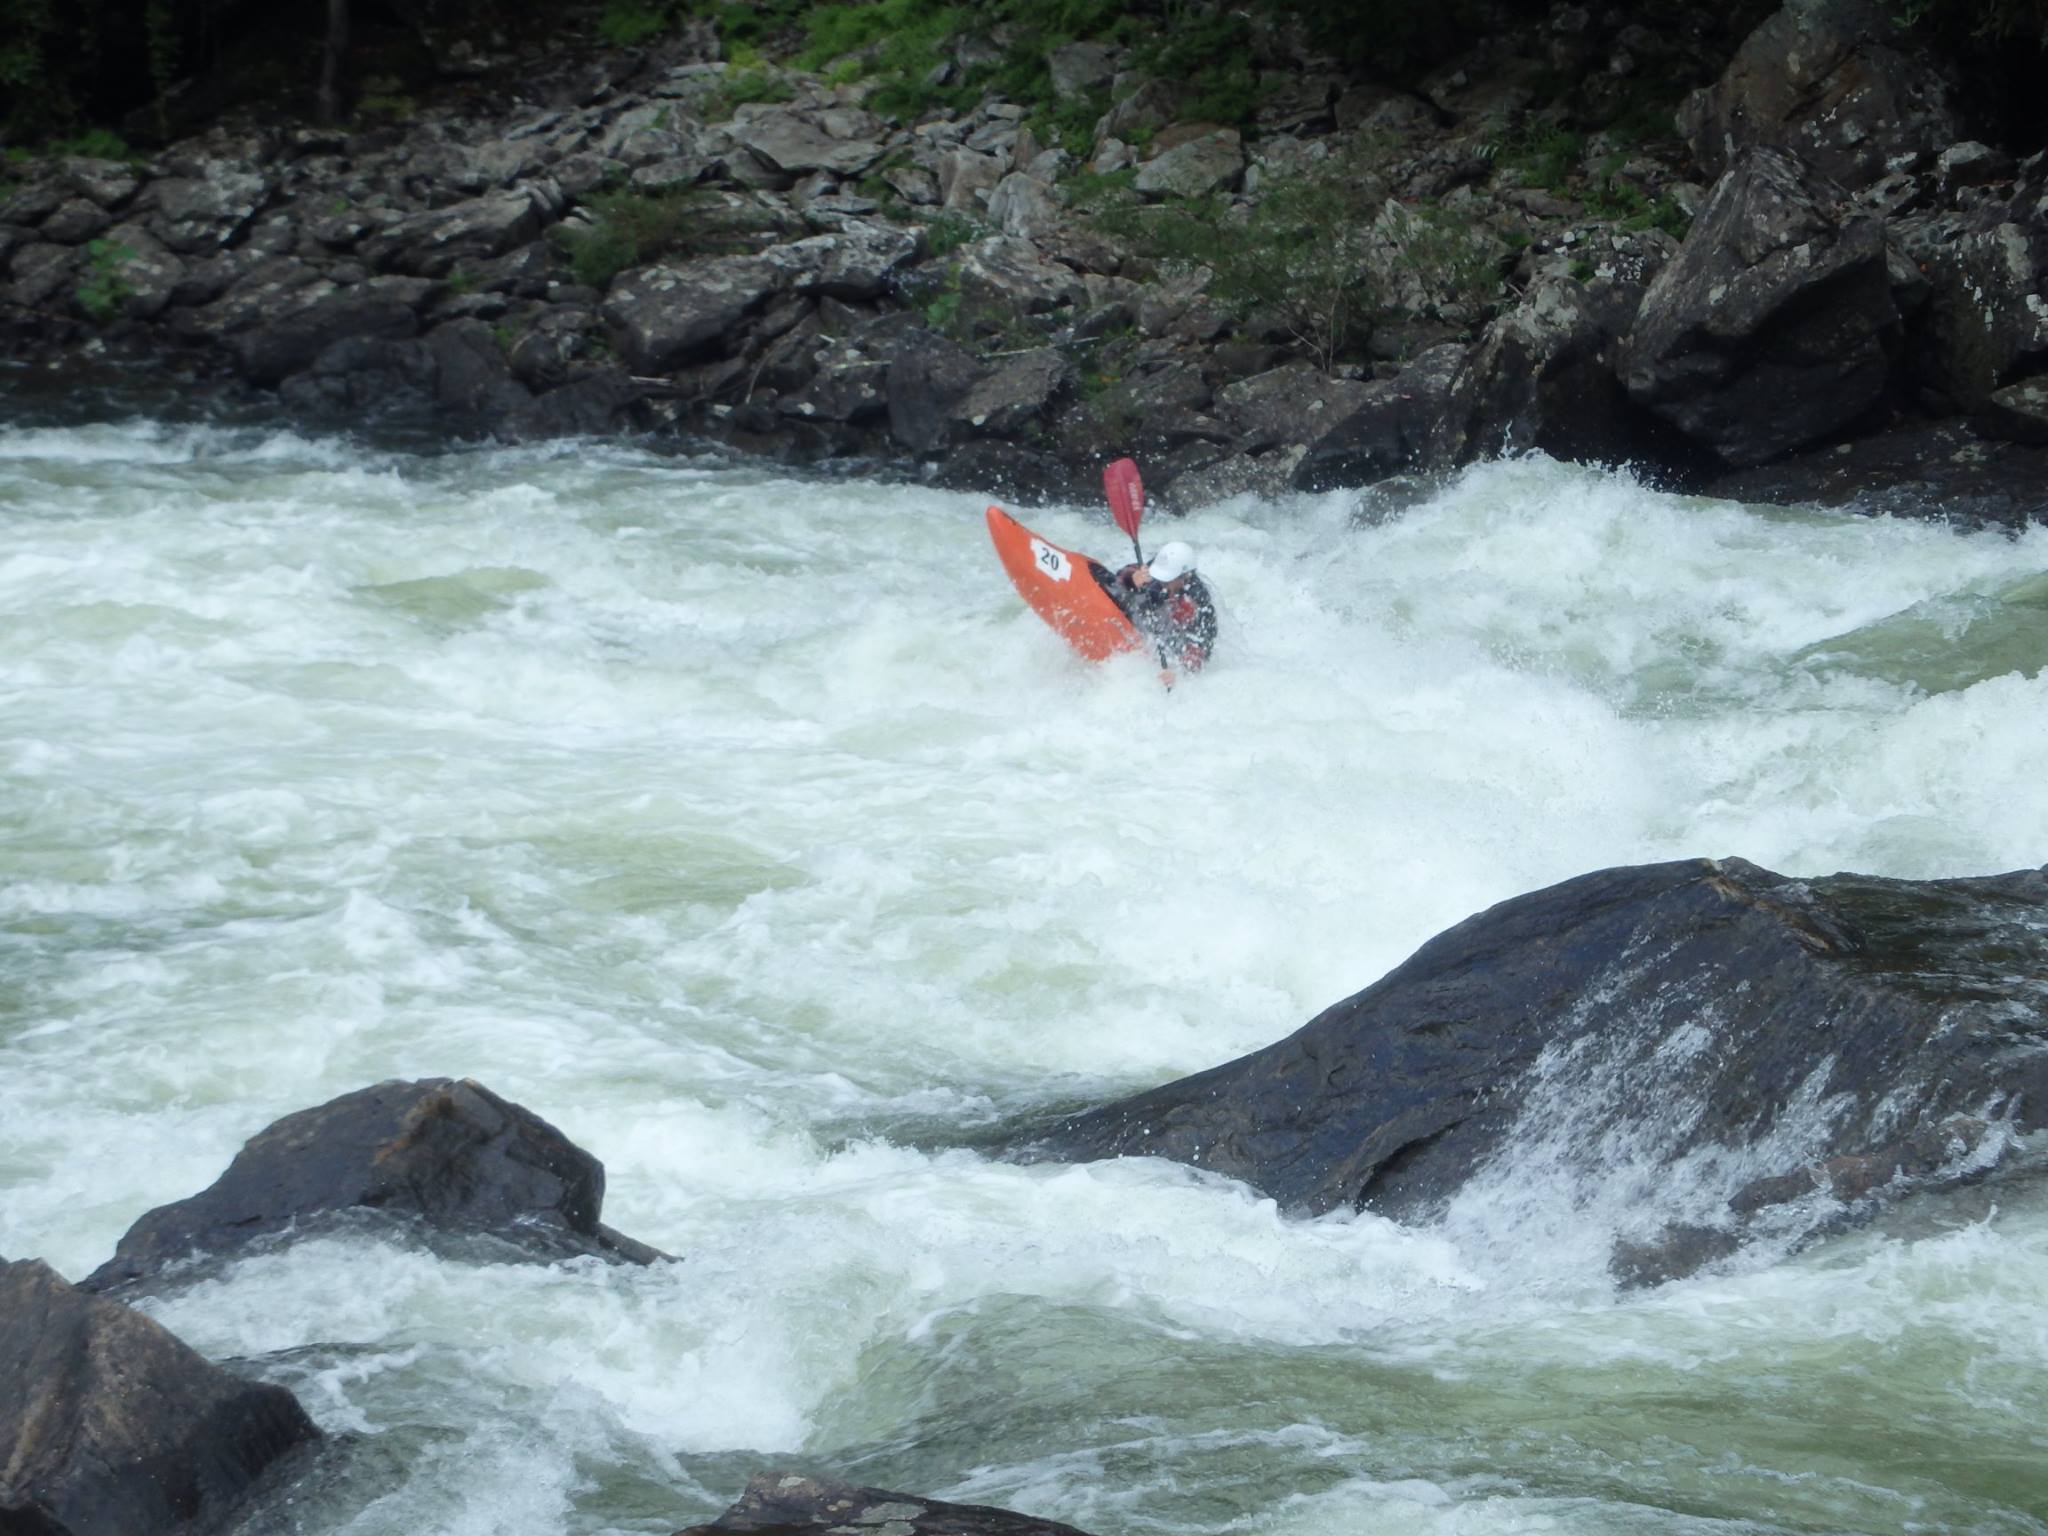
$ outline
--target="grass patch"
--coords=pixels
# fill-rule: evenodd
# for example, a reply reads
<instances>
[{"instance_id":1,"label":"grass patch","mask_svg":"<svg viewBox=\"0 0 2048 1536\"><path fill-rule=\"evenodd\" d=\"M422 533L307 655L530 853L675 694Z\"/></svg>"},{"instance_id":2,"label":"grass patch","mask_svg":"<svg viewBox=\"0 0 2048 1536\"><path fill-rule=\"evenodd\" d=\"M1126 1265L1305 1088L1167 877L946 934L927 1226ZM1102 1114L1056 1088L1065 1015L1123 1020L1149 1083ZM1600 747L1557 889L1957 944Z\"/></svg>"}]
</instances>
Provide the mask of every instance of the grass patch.
<instances>
[{"instance_id":1,"label":"grass patch","mask_svg":"<svg viewBox=\"0 0 2048 1536\"><path fill-rule=\"evenodd\" d=\"M609 0L600 13L597 23L598 34L606 43L619 47L634 47L668 30L673 21L669 6L648 4L643 0Z\"/></svg>"},{"instance_id":2,"label":"grass patch","mask_svg":"<svg viewBox=\"0 0 2048 1536\"><path fill-rule=\"evenodd\" d=\"M676 192L648 194L623 189L595 194L586 203L590 224L559 224L549 233L565 252L577 282L602 290L621 272L670 254L689 257L747 252L759 248L762 235L775 226L767 213L731 207L702 189L692 188Z\"/></svg>"}]
</instances>

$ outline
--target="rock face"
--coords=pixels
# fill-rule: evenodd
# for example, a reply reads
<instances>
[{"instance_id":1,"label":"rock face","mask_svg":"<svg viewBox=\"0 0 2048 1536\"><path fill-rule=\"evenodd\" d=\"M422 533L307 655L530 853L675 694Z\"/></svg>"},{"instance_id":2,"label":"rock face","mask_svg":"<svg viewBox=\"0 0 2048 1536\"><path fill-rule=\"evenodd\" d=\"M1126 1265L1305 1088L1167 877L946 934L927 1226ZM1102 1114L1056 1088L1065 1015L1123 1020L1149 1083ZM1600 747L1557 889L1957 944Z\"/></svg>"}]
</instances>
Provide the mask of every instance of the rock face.
<instances>
[{"instance_id":1,"label":"rock face","mask_svg":"<svg viewBox=\"0 0 2048 1536\"><path fill-rule=\"evenodd\" d=\"M1946 82L1937 71L1902 46L1903 32L1885 6L1867 0L1793 0L1749 36L1719 81L1689 98L1680 117L1697 159L1709 175L1719 175L1743 149L1770 144L1793 150L1841 183L1857 187L1877 178L1893 157L1933 153L1959 138Z\"/></svg>"},{"instance_id":2,"label":"rock face","mask_svg":"<svg viewBox=\"0 0 2048 1536\"><path fill-rule=\"evenodd\" d=\"M430 1233L483 1235L504 1240L540 1259L591 1253L643 1264L661 1255L599 1224L604 1185L603 1165L538 1117L468 1079L381 1083L286 1117L251 1139L216 1183L198 1195L145 1213L121 1238L114 1258L83 1282L95 1291L150 1276L187 1256L229 1254L289 1228L350 1211L413 1220Z\"/></svg>"},{"instance_id":3,"label":"rock face","mask_svg":"<svg viewBox=\"0 0 2048 1536\"><path fill-rule=\"evenodd\" d=\"M44 1536L143 1536L211 1527L276 1459L320 1434L288 1390L242 1381L211 1365L146 1316L118 1303L86 1295L38 1261L0 1263L0 1443L0 1530Z\"/></svg>"},{"instance_id":4,"label":"rock face","mask_svg":"<svg viewBox=\"0 0 2048 1536\"><path fill-rule=\"evenodd\" d=\"M1063 103L1056 145L1032 105L999 96L933 116L889 106L887 51L850 56L825 74L765 61L776 101L747 101L707 19L634 49L520 48L492 67L490 89L448 78L405 123L291 132L228 120L131 163L48 154L0 166L0 347L59 371L83 350L245 401L250 386L319 428L387 423L509 438L623 431L672 433L788 460L857 462L968 489L1087 497L1102 460L1132 454L1173 510L1293 485L1338 489L1520 451L1636 468L1674 489L1852 436L1895 435L1944 418L2020 445L2041 437L2039 390L2048 373L2048 164L2020 110L1943 72L1923 21L1879 0L1789 0L1736 48L1758 8L1699 8L1648 27L1626 7L1501 7L1412 94L1317 54L1300 27L1253 26L1244 40L1259 102L1218 122L1185 83L1146 73L1143 47L1112 32L1044 50L1047 88ZM1258 301L1226 271L1171 257L1184 219L1242 232L1277 285ZM1337 282L1283 233L1295 193L1319 204L1306 243L1340 252L1358 282ZM1688 87L1689 154L1638 108ZM948 83L1001 53L970 31L949 41ZM1676 236L1727 170L1681 259ZM1959 143L1955 103L1987 138Z\"/></svg>"},{"instance_id":5,"label":"rock face","mask_svg":"<svg viewBox=\"0 0 2048 1536\"><path fill-rule=\"evenodd\" d=\"M1891 296L1882 229L1874 218L1845 213L1842 189L1780 149L1745 151L1713 190L1678 253L1650 285L1627 341L1623 380L1630 396L1734 467L1762 463L1839 430L1871 408L1885 388L1900 321Z\"/></svg>"},{"instance_id":6,"label":"rock face","mask_svg":"<svg viewBox=\"0 0 2048 1536\"><path fill-rule=\"evenodd\" d=\"M1565 1138L1545 1154L1550 1176L1600 1178L1607 1149L1625 1128L1636 1157L1725 1167L1714 1211L1683 1214L1732 1238L1763 1210L1816 1193L1840 1202L1963 1177L1996 1155L2008 1134L2048 1126L2048 870L1964 880L1907 883L1844 874L1802 883L1737 860L1696 860L1599 872L1503 903L1438 936L1377 984L1330 1009L1287 1039L1239 1060L1063 1121L1013 1149L1032 1158L1161 1155L1242 1179L1296 1212L1368 1209L1397 1218L1425 1217L1539 1130Z\"/></svg>"},{"instance_id":7,"label":"rock face","mask_svg":"<svg viewBox=\"0 0 2048 1536\"><path fill-rule=\"evenodd\" d=\"M675 1536L704 1536L727 1532L773 1532L780 1533L852 1531L882 1536L1087 1536L1074 1527L989 1506L951 1504L903 1494L788 1473L768 1472L752 1477L740 1499L713 1522L688 1528Z\"/></svg>"}]
</instances>

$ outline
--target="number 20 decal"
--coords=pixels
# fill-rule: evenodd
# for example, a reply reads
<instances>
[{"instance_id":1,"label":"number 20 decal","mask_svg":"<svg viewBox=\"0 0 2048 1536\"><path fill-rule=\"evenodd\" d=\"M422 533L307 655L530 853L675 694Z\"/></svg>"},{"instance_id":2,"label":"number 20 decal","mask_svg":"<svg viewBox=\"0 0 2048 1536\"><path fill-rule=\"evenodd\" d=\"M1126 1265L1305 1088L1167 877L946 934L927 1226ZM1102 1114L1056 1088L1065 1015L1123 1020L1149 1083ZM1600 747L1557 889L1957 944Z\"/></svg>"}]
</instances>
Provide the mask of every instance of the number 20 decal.
<instances>
[{"instance_id":1,"label":"number 20 decal","mask_svg":"<svg viewBox=\"0 0 2048 1536\"><path fill-rule=\"evenodd\" d=\"M1034 537L1031 541L1034 562L1046 575L1055 580L1064 581L1069 578L1072 567L1066 556L1059 550Z\"/></svg>"}]
</instances>

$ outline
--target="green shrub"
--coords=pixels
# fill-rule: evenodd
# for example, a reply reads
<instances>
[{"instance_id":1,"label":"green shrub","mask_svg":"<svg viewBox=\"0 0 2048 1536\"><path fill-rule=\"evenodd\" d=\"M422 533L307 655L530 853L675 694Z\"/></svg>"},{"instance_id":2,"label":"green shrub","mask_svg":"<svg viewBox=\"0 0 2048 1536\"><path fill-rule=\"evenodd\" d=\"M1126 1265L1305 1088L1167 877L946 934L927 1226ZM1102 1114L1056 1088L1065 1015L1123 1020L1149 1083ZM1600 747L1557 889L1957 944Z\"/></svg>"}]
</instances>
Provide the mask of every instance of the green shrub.
<instances>
[{"instance_id":1,"label":"green shrub","mask_svg":"<svg viewBox=\"0 0 2048 1536\"><path fill-rule=\"evenodd\" d=\"M750 251L759 247L763 232L773 228L773 220L763 211L732 207L695 188L653 195L624 189L593 195L586 203L590 224L557 224L550 234L567 255L574 275L580 283L603 289L621 272L667 254L689 257Z\"/></svg>"},{"instance_id":2,"label":"green shrub","mask_svg":"<svg viewBox=\"0 0 2048 1536\"><path fill-rule=\"evenodd\" d=\"M1919 29L1947 40L1967 38L1995 43L2024 42L2048 50L2048 0L1895 0L1891 7L1892 20L1900 29Z\"/></svg>"},{"instance_id":3,"label":"green shrub","mask_svg":"<svg viewBox=\"0 0 2048 1536\"><path fill-rule=\"evenodd\" d=\"M1361 346L1381 319L1396 309L1426 311L1468 321L1499 296L1498 247L1463 218L1439 209L1404 207L1390 214L1387 182L1366 146L1289 177L1275 179L1247 211L1215 198L1113 207L1092 216L1096 228L1169 271L1206 270L1206 298L1236 319L1279 330L1326 370Z\"/></svg>"},{"instance_id":4,"label":"green shrub","mask_svg":"<svg viewBox=\"0 0 2048 1536\"><path fill-rule=\"evenodd\" d=\"M106 128L95 128L82 133L54 141L48 147L56 153L103 159L131 161L139 158L134 150L118 133Z\"/></svg>"},{"instance_id":5,"label":"green shrub","mask_svg":"<svg viewBox=\"0 0 2048 1536\"><path fill-rule=\"evenodd\" d=\"M714 122L729 119L741 105L792 100L796 93L794 86L778 72L768 68L751 67L744 69L728 69L716 90L704 97L699 108L706 121Z\"/></svg>"},{"instance_id":6,"label":"green shrub","mask_svg":"<svg viewBox=\"0 0 2048 1536\"><path fill-rule=\"evenodd\" d=\"M138 252L123 243L98 238L87 245L88 263L85 279L74 291L74 298L92 319L102 323L114 318L122 306L136 292L125 274L125 264L136 259Z\"/></svg>"},{"instance_id":7,"label":"green shrub","mask_svg":"<svg viewBox=\"0 0 2048 1536\"><path fill-rule=\"evenodd\" d=\"M1180 92L1179 115L1184 120L1239 125L1249 122L1261 98L1253 63L1252 34L1248 11L1236 8L1183 6L1181 15L1136 51L1138 62L1148 73L1175 83Z\"/></svg>"},{"instance_id":8,"label":"green shrub","mask_svg":"<svg viewBox=\"0 0 2048 1536\"><path fill-rule=\"evenodd\" d=\"M668 29L672 18L667 4L648 4L643 0L609 0L600 14L597 25L599 34L607 43L620 47L635 47Z\"/></svg>"},{"instance_id":9,"label":"green shrub","mask_svg":"<svg viewBox=\"0 0 2048 1536\"><path fill-rule=\"evenodd\" d=\"M927 247L933 256L944 256L983 237L988 231L979 221L955 212L946 211L931 215L924 220Z\"/></svg>"}]
</instances>

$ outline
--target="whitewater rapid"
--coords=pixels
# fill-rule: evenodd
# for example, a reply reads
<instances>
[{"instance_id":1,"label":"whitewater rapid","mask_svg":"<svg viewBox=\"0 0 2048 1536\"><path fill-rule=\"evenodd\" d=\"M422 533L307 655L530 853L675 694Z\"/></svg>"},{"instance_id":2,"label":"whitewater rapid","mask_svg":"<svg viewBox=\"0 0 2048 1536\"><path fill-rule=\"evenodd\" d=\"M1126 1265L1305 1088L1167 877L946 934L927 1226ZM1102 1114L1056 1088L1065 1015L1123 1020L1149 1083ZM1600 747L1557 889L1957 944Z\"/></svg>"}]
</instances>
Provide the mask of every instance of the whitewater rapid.
<instances>
[{"instance_id":1,"label":"whitewater rapid","mask_svg":"<svg viewBox=\"0 0 2048 1536\"><path fill-rule=\"evenodd\" d=\"M581 444L424 455L273 432L135 424L0 430L0 1253L84 1275L144 1208L200 1190L271 1119L385 1077L471 1076L550 1119L607 1165L607 1223L681 1257L648 1270L460 1264L367 1236L319 1236L148 1298L146 1307L200 1350L292 1387L345 1446L256 1531L663 1532L720 1509L750 1470L782 1464L1129 1533L2048 1529L2048 1197L2022 1183L1806 1252L1641 1294L1617 1294L1605 1264L1623 1201L1684 1203L1685 1190L1561 1187L1535 1146L1429 1226L1285 1218L1244 1188L1159 1162L1012 1168L964 1146L978 1130L1195 1071L1279 1038L1474 910L1610 863L1732 853L1790 874L1974 875L2048 860L2048 540L1653 494L1625 476L1532 459L1475 468L1398 512L1355 494L1228 502L1170 526L1195 545L1224 615L1215 667L1168 694L1144 663L1079 664L1007 588L972 496ZM1113 558L1121 539L1096 507L1026 514L1054 541Z\"/></svg>"}]
</instances>

